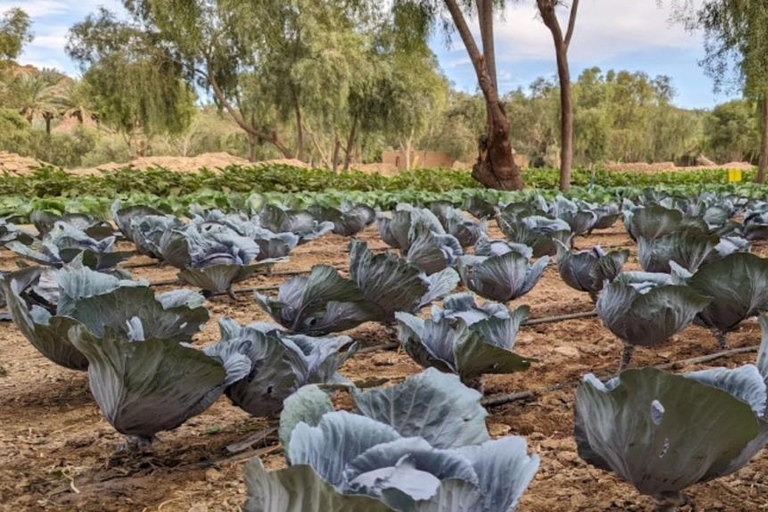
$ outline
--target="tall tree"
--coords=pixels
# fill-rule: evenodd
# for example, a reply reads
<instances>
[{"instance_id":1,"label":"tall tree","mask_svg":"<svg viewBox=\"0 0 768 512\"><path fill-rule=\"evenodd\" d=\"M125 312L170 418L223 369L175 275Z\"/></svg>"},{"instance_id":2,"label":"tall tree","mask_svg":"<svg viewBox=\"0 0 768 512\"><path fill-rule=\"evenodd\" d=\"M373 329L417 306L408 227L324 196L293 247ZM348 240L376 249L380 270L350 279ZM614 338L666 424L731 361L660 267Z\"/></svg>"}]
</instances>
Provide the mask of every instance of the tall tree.
<instances>
[{"instance_id":1,"label":"tall tree","mask_svg":"<svg viewBox=\"0 0 768 512\"><path fill-rule=\"evenodd\" d=\"M573 109L571 81L568 54L575 28L579 4L579 0L572 0L569 10L567 30L563 32L557 14L556 9L566 3L562 0L537 0L537 6L542 20L551 33L554 43L560 89L561 123L560 189L564 191L570 189L571 181L571 171L573 159Z\"/></svg>"},{"instance_id":2,"label":"tall tree","mask_svg":"<svg viewBox=\"0 0 768 512\"><path fill-rule=\"evenodd\" d=\"M31 21L29 16L26 12L19 8L11 8L3 14L0 20L0 60L14 60L20 55L23 49L24 45L32 41L33 37L30 31L31 27Z\"/></svg>"},{"instance_id":3,"label":"tall tree","mask_svg":"<svg viewBox=\"0 0 768 512\"><path fill-rule=\"evenodd\" d=\"M704 0L700 3L689 0L678 0L675 12L678 20L683 21L690 29L703 29L705 37L705 47L707 55L702 64L705 70L714 78L716 89L729 84L735 84L742 89L745 95L756 100L759 106L759 114L761 133L759 168L756 179L757 183L765 183L768 170L768 3L764 0Z\"/></svg>"},{"instance_id":4,"label":"tall tree","mask_svg":"<svg viewBox=\"0 0 768 512\"><path fill-rule=\"evenodd\" d=\"M194 107L194 95L182 79L182 68L172 53L162 45L157 34L130 23L120 21L109 11L103 9L71 28L67 53L80 64L84 72L83 79L101 121L121 133L133 155L143 156L149 149L152 138L157 135L179 133L189 125Z\"/></svg>"},{"instance_id":5,"label":"tall tree","mask_svg":"<svg viewBox=\"0 0 768 512\"><path fill-rule=\"evenodd\" d=\"M160 35L164 46L169 48L184 65L188 78L210 90L217 105L228 114L247 135L251 145L264 142L271 144L287 158L302 156L306 149L307 109L313 109L328 123L328 116L342 111L350 83L361 64L361 38L356 26L357 14L368 6L363 0L335 0L320 2L313 0L294 0L279 2L268 0L207 0L200 2L181 2L174 0L123 0L125 7L137 20ZM293 119L296 138L295 148L278 130L279 123Z\"/></svg>"},{"instance_id":6,"label":"tall tree","mask_svg":"<svg viewBox=\"0 0 768 512\"><path fill-rule=\"evenodd\" d=\"M443 21L443 25L458 32L472 63L486 106L486 133L480 138L478 157L473 167L473 175L479 182L488 187L507 190L524 189L524 182L519 168L515 162L509 136L510 132L510 121L499 94L496 73L496 57L494 35L494 11L503 7L504 1L495 0L395 0L393 6L394 10L402 10L416 20L415 26L420 27L425 34L435 22ZM480 45L475 39L467 20L469 15L476 15L479 26L480 36ZM447 13L446 20L443 13Z\"/></svg>"}]
</instances>

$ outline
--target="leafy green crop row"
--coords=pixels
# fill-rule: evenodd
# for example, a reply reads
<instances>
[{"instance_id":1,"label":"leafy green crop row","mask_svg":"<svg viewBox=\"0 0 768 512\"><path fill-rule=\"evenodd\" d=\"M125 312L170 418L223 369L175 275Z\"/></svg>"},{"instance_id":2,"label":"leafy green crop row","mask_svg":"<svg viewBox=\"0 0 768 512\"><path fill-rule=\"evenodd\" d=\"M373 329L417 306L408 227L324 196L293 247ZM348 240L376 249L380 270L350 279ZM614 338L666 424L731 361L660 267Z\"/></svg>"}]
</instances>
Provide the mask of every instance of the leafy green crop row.
<instances>
[{"instance_id":1,"label":"leafy green crop row","mask_svg":"<svg viewBox=\"0 0 768 512\"><path fill-rule=\"evenodd\" d=\"M317 169L306 169L283 165L271 165L256 167L231 166L218 173L204 169L197 173L181 173L158 168L142 171L129 168L105 172L101 175L75 175L53 167L41 167L29 176L0 175L0 196L50 197L113 196L118 194L145 193L161 196L185 196L205 190L213 190L226 193L317 192L330 190L391 192L409 190L437 192L478 187L468 171L443 169L427 169L405 172L389 177L357 171L339 172ZM578 187L640 187L666 185L727 184L727 170L704 170L685 172L665 172L650 174L634 172L617 172L577 170L573 173L573 186ZM531 169L523 172L528 187L543 189L557 189L559 178L557 169ZM755 172L750 171L743 174L744 181L751 181Z\"/></svg>"},{"instance_id":2,"label":"leafy green crop row","mask_svg":"<svg viewBox=\"0 0 768 512\"><path fill-rule=\"evenodd\" d=\"M521 200L537 192L550 200L558 194L557 189L529 190L518 192L506 192L476 188L465 188L440 192L424 190L378 191L351 191L329 190L318 192L307 191L291 193L273 192L253 194L216 191L205 189L190 194L176 195L163 195L139 192L112 194L108 193L36 198L18 195L0 196L0 217L12 217L18 222L27 222L32 211L41 210L58 214L69 212L87 213L102 219L111 219L110 206L115 199L120 199L125 205L140 204L152 206L168 213L183 215L189 211L190 205L196 204L208 209L214 208L226 211L247 209L263 201L303 209L312 204L320 204L326 206L337 206L346 200L385 210L394 208L398 203L422 204L440 200L460 205L470 197L479 197L492 203L505 203ZM652 188L672 194L683 196L697 195L706 191L750 197L764 198L768 192L767 187L750 184L705 184L686 185L660 185ZM624 198L636 199L645 187L591 187L574 187L566 196L601 203Z\"/></svg>"}]
</instances>

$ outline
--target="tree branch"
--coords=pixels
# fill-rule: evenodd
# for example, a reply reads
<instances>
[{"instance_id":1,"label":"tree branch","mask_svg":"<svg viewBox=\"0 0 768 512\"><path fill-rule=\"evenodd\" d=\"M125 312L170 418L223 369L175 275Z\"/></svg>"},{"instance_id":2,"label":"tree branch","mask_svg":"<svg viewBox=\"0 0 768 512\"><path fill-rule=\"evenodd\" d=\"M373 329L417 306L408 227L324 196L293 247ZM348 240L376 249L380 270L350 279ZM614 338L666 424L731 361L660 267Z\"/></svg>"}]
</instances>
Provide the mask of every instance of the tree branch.
<instances>
[{"instance_id":1,"label":"tree branch","mask_svg":"<svg viewBox=\"0 0 768 512\"><path fill-rule=\"evenodd\" d=\"M216 78L214 73L211 71L212 65L210 58L206 55L206 66L208 71L206 75L208 83L211 85L214 95L219 103L227 112L241 129L254 136L261 138L268 138L266 137L262 137L262 134L249 125L247 123L242 115L227 99Z\"/></svg>"},{"instance_id":2,"label":"tree branch","mask_svg":"<svg viewBox=\"0 0 768 512\"><path fill-rule=\"evenodd\" d=\"M564 42L567 51L569 48L575 29L576 20L579 4L579 0L573 0L570 12L569 22Z\"/></svg>"},{"instance_id":3,"label":"tree branch","mask_svg":"<svg viewBox=\"0 0 768 512\"><path fill-rule=\"evenodd\" d=\"M498 84L496 66L495 46L493 20L493 0L476 0L478 15L478 19L481 35L481 39L485 64L493 86L498 95Z\"/></svg>"},{"instance_id":4,"label":"tree branch","mask_svg":"<svg viewBox=\"0 0 768 512\"><path fill-rule=\"evenodd\" d=\"M480 51L463 14L456 0L443 0L451 16L474 66L480 87L486 99L486 101L495 105L498 104L498 96L494 89L492 80L488 73L488 71L483 54Z\"/></svg>"}]
</instances>

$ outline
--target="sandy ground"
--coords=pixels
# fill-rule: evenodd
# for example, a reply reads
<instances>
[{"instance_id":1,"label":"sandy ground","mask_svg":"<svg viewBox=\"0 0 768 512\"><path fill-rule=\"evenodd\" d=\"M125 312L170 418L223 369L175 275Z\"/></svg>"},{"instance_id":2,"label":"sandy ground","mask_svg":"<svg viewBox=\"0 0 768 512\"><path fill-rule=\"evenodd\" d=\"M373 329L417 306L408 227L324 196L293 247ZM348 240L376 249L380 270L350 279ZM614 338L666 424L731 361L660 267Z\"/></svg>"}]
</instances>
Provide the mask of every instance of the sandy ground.
<instances>
[{"instance_id":1,"label":"sandy ground","mask_svg":"<svg viewBox=\"0 0 768 512\"><path fill-rule=\"evenodd\" d=\"M277 468L285 463L274 438L267 438L248 452L232 457L225 447L265 427L267 420L251 418L222 397L216 404L175 431L161 433L151 455L138 456L115 452L122 437L103 419L88 389L87 375L58 367L38 354L10 323L1 323L0 328L0 363L7 373L0 380L0 511L157 511L172 512L239 511L244 499L243 466L246 458L271 450L263 458L268 467ZM650 510L651 502L611 474L589 467L578 458L573 437L573 387L543 394L532 400L491 408L487 425L494 436L517 434L527 437L531 450L541 455L541 468L519 507L520 512L620 511ZM485 379L486 394L542 389L577 378L588 372L607 373L617 368L621 346L595 317L523 328L515 351L539 360L528 372ZM768 455L764 451L747 467L734 475L690 489L692 503L683 510L768 511ZM526 296L510 305L529 304L534 318L592 310L588 296L572 290L562 283L552 263L541 282ZM385 378L396 381L421 370L401 351L379 351L356 356L342 367L342 373L356 381ZM664 346L652 350L638 349L634 366L676 361L718 351L715 339L704 329L689 327ZM289 262L278 266L276 272L310 269L313 264L324 263L346 269L345 239L330 235L297 249ZM208 303L213 317L195 340L201 346L218 340L217 318L227 315L243 323L267 319L248 294L237 301L221 296ZM633 246L618 226L576 241L580 249L596 245L633 248L630 267L637 267ZM367 323L349 334L365 345L380 344L392 336L382 327ZM749 321L729 339L734 347L759 344L759 329L755 321ZM136 269L134 275L156 282L175 278L174 269L152 267ZM257 277L241 287L277 284L286 277ZM734 366L754 360L753 353L712 364ZM0 268L12 269L15 261L6 250L0 253ZM371 240L374 247L383 246L372 227L361 238ZM135 257L129 264L148 262L146 257ZM768 246L755 251L768 257ZM678 367L687 371L696 367Z\"/></svg>"}]
</instances>

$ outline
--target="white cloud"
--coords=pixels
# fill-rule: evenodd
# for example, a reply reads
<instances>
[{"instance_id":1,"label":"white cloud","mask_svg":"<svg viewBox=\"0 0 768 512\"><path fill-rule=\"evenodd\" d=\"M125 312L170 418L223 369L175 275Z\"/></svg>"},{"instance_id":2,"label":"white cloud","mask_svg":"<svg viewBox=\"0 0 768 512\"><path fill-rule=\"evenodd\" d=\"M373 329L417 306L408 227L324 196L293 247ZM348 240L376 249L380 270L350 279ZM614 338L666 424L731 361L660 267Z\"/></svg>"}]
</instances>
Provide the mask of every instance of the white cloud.
<instances>
[{"instance_id":1,"label":"white cloud","mask_svg":"<svg viewBox=\"0 0 768 512\"><path fill-rule=\"evenodd\" d=\"M124 11L122 4L120 0L9 0L0 0L0 13L4 12L11 8L21 8L36 22L41 22L52 16L58 16L65 15L66 17L81 18L101 7L120 12Z\"/></svg>"},{"instance_id":2,"label":"white cloud","mask_svg":"<svg viewBox=\"0 0 768 512\"><path fill-rule=\"evenodd\" d=\"M587 61L596 62L634 53L664 48L685 49L694 49L701 46L700 36L689 34L683 27L669 23L670 5L660 7L652 0L588 0L581 3L570 55L572 61ZM495 28L497 51L497 58L499 63L554 60L554 50L550 33L537 16L535 5L531 2L509 6L501 18L497 19ZM460 40L454 36L448 52L465 52ZM478 34L476 22L472 21L473 33ZM568 21L561 18L561 23L564 28Z\"/></svg>"},{"instance_id":3,"label":"white cloud","mask_svg":"<svg viewBox=\"0 0 768 512\"><path fill-rule=\"evenodd\" d=\"M52 26L50 27L42 27L37 30L33 42L28 45L28 48L40 51L50 50L53 51L62 51L67 42L69 29L69 26Z\"/></svg>"},{"instance_id":4,"label":"white cloud","mask_svg":"<svg viewBox=\"0 0 768 512\"><path fill-rule=\"evenodd\" d=\"M0 0L0 12L4 12L14 7L23 9L31 18L40 18L55 15L65 14L71 11L72 7L67 5L67 2L60 0L28 0L24 1L4 0Z\"/></svg>"}]
</instances>

